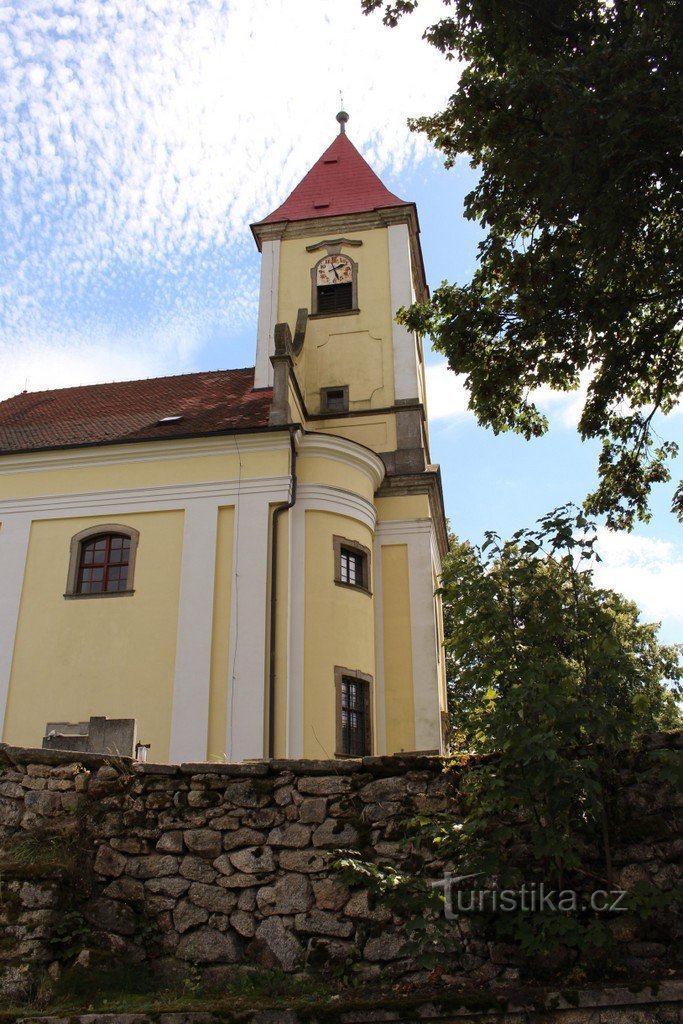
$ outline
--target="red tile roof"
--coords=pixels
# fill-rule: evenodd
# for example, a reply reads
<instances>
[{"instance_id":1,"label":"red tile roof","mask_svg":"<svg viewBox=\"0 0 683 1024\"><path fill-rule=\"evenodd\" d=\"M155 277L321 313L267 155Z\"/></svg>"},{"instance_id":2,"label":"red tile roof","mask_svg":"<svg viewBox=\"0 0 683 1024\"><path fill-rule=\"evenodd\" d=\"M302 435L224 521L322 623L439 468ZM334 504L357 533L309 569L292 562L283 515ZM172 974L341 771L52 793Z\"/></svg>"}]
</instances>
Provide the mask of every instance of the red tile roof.
<instances>
[{"instance_id":1,"label":"red tile roof","mask_svg":"<svg viewBox=\"0 0 683 1024\"><path fill-rule=\"evenodd\" d=\"M254 368L241 369L193 373L142 380L90 385L30 393L24 392L0 403L0 452L5 453L98 444L111 444L213 434L267 427L273 389L253 390ZM158 424L161 418L178 415L183 418L167 424Z\"/></svg>"},{"instance_id":2,"label":"red tile roof","mask_svg":"<svg viewBox=\"0 0 683 1024\"><path fill-rule=\"evenodd\" d=\"M371 211L380 208L410 205L391 193L384 185L350 141L345 134L339 134L281 206L263 220L260 224L287 221L293 221Z\"/></svg>"}]
</instances>

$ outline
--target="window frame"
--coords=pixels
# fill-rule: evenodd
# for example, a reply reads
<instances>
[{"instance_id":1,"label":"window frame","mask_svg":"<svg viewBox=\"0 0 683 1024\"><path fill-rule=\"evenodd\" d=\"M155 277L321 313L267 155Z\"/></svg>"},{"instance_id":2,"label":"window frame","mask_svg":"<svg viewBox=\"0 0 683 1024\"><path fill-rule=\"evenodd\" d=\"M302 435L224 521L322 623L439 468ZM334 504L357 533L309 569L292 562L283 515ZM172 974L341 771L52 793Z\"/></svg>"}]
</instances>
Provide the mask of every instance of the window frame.
<instances>
[{"instance_id":1,"label":"window frame","mask_svg":"<svg viewBox=\"0 0 683 1024\"><path fill-rule=\"evenodd\" d=\"M353 315L359 313L358 302L358 264L348 254L339 252L327 252L319 259L311 269L311 312L308 318L322 318ZM351 308L347 308L320 312L318 308L317 273L318 265L332 255L341 256L350 262L352 269L351 292Z\"/></svg>"},{"instance_id":2,"label":"window frame","mask_svg":"<svg viewBox=\"0 0 683 1024\"><path fill-rule=\"evenodd\" d=\"M135 593L133 585L136 557L139 538L139 531L131 527L118 524L109 523L86 528L72 537L70 542L69 561L66 588L64 595L65 599L115 598L120 597L131 596ZM125 590L92 592L83 593L77 590L82 548L85 543L97 537L116 535L128 537L130 543L128 565L127 586Z\"/></svg>"},{"instance_id":3,"label":"window frame","mask_svg":"<svg viewBox=\"0 0 683 1024\"><path fill-rule=\"evenodd\" d=\"M349 385L339 385L337 386L330 386L321 388L320 394L321 396L320 400L321 412L332 416L341 415L349 411ZM329 392L342 392L343 409L330 409L328 402Z\"/></svg>"},{"instance_id":4,"label":"window frame","mask_svg":"<svg viewBox=\"0 0 683 1024\"><path fill-rule=\"evenodd\" d=\"M361 592L369 596L373 595L370 587L371 575L371 552L369 548L357 541L337 535L333 535L334 569L334 583L338 586ZM360 583L352 583L342 580L341 563L342 549L345 549L361 557L362 573L362 579Z\"/></svg>"},{"instance_id":5,"label":"window frame","mask_svg":"<svg viewBox=\"0 0 683 1024\"><path fill-rule=\"evenodd\" d=\"M373 720L373 677L358 670L335 666L334 670L335 686L335 758L354 758L372 756L374 739ZM342 691L344 678L362 685L364 700L365 727L364 744L366 753L360 754L352 754L343 750L342 705Z\"/></svg>"}]
</instances>

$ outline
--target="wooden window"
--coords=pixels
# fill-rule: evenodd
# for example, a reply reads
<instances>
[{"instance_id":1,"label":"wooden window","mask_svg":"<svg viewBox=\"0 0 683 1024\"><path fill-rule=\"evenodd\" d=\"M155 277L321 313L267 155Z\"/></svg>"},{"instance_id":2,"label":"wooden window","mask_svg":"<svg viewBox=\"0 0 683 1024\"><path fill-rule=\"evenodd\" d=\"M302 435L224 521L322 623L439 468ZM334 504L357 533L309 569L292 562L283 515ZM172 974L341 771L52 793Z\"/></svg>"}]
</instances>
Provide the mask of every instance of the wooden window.
<instances>
[{"instance_id":1,"label":"wooden window","mask_svg":"<svg viewBox=\"0 0 683 1024\"><path fill-rule=\"evenodd\" d=\"M335 574L334 580L336 584L361 590L370 595L370 550L359 542L335 535L333 539Z\"/></svg>"},{"instance_id":2,"label":"wooden window","mask_svg":"<svg viewBox=\"0 0 683 1024\"><path fill-rule=\"evenodd\" d=\"M139 533L128 527L106 526L87 529L72 538L69 569L65 597L90 597L132 594L133 573Z\"/></svg>"},{"instance_id":3,"label":"wooden window","mask_svg":"<svg viewBox=\"0 0 683 1024\"><path fill-rule=\"evenodd\" d=\"M371 692L372 678L357 671L336 667L335 672L337 713L336 744L338 756L369 756L372 752L371 701Z\"/></svg>"},{"instance_id":4,"label":"wooden window","mask_svg":"<svg viewBox=\"0 0 683 1024\"><path fill-rule=\"evenodd\" d=\"M321 388L321 411L331 413L342 413L348 411L348 386Z\"/></svg>"},{"instance_id":5,"label":"wooden window","mask_svg":"<svg viewBox=\"0 0 683 1024\"><path fill-rule=\"evenodd\" d=\"M352 286L351 282L328 285L319 285L317 288L317 313L331 313L353 309L352 292Z\"/></svg>"}]
</instances>

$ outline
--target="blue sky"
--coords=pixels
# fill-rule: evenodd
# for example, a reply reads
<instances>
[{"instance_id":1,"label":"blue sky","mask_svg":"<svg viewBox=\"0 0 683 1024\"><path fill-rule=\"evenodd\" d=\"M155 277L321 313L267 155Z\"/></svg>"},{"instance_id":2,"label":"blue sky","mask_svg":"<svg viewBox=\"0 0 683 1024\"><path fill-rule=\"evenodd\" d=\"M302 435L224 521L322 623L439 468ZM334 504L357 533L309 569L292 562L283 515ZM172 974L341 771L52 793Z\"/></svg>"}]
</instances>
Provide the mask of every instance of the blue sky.
<instances>
[{"instance_id":1,"label":"blue sky","mask_svg":"<svg viewBox=\"0 0 683 1024\"><path fill-rule=\"evenodd\" d=\"M277 206L334 137L341 92L351 117L348 134L393 192L418 203L428 280L432 288L443 279L465 282L475 266L478 228L462 219L462 200L475 178L465 161L446 173L424 139L406 131L406 117L439 110L454 87L459 68L419 40L421 27L441 15L438 0L424 0L418 14L390 32L377 17L362 18L359 1L329 6L316 0L198 0L186 5L173 0L0 0L0 398L21 390L253 364L258 286L258 255L247 225ZM580 443L575 428L580 396L541 396L552 425L550 435L531 443L481 430L468 412L466 393L438 356L430 354L428 370L432 457L442 464L447 513L458 535L477 541L489 527L506 535L564 501L579 500L594 485L595 449ZM678 641L683 631L683 551L680 528L668 510L673 487L661 487L654 497L652 522L625 536L601 531L600 583L622 590L640 603L646 617L663 621L665 638ZM683 440L681 411L662 425L662 435Z\"/></svg>"}]
</instances>

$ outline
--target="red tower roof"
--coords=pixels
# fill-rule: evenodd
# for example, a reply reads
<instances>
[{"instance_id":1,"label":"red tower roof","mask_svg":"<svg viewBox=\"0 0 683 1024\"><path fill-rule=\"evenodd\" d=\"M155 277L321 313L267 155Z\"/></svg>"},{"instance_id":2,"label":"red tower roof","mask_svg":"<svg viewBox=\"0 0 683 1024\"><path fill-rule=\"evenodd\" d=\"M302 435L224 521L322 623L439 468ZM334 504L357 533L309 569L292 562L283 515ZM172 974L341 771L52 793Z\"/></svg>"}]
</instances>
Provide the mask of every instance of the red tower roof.
<instances>
[{"instance_id":1,"label":"red tower roof","mask_svg":"<svg viewBox=\"0 0 683 1024\"><path fill-rule=\"evenodd\" d=\"M400 199L388 190L342 131L314 165L281 206L258 224L263 224L287 221L296 221L347 214L368 212L380 208L412 205Z\"/></svg>"}]
</instances>

